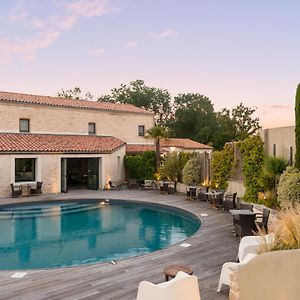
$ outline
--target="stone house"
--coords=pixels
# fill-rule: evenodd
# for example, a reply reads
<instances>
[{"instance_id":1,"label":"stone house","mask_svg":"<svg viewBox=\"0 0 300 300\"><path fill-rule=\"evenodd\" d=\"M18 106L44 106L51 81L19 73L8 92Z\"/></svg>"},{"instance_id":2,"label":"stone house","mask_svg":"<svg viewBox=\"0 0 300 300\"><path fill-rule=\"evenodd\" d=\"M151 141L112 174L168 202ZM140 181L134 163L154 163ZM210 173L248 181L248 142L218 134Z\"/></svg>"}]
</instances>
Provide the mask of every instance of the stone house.
<instances>
[{"instance_id":1,"label":"stone house","mask_svg":"<svg viewBox=\"0 0 300 300\"><path fill-rule=\"evenodd\" d=\"M124 180L124 169L123 160L126 150L125 145L136 144L153 145L153 141L145 138L145 132L154 125L154 114L132 105L69 99L54 97L31 95L16 93L0 92L0 196L10 196L10 184L25 186L34 185L39 181L43 181L43 192L48 193L66 192L71 188L87 188L94 189L103 188L109 180Z\"/></svg>"}]
</instances>

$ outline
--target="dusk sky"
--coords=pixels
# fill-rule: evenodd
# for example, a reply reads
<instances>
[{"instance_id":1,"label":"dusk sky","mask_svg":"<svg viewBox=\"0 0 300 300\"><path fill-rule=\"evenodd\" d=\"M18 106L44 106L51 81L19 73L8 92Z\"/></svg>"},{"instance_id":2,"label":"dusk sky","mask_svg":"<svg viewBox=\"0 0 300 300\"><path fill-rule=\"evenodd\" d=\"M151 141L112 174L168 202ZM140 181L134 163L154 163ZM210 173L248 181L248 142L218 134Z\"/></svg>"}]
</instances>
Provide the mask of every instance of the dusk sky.
<instances>
[{"instance_id":1,"label":"dusk sky","mask_svg":"<svg viewBox=\"0 0 300 300\"><path fill-rule=\"evenodd\" d=\"M210 98L216 110L223 108L231 108L242 102L246 105L257 107L257 113L264 127L274 127L294 125L294 100L297 85L300 81L300 1L296 0L158 0L29 0L12 1L2 0L0 4L0 90L54 96L61 88L68 89L78 86L85 92L89 91L96 96L108 93L113 88L137 79L144 79L147 85L167 89L174 96L179 93L197 92Z\"/></svg>"}]
</instances>

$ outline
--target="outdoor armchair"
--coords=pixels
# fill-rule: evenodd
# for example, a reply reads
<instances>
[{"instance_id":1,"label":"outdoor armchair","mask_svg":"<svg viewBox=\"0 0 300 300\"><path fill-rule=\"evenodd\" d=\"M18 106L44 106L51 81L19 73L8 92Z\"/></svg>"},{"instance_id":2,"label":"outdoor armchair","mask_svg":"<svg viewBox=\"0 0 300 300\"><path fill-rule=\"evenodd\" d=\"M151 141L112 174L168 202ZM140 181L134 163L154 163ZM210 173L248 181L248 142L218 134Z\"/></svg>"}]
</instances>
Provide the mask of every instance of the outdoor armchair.
<instances>
[{"instance_id":1,"label":"outdoor armchair","mask_svg":"<svg viewBox=\"0 0 300 300\"><path fill-rule=\"evenodd\" d=\"M157 284L155 284L145 281L140 282L138 289L137 300L196 300L200 300L200 294L199 289L198 280L197 276L189 275L181 271L177 273L175 278L169 281Z\"/></svg>"},{"instance_id":2,"label":"outdoor armchair","mask_svg":"<svg viewBox=\"0 0 300 300\"><path fill-rule=\"evenodd\" d=\"M237 268L247 263L256 256L258 255L256 254L248 254L244 259L243 261L239 263L235 262L227 262L223 264L220 276L218 285L217 290L219 292L221 291L222 285L230 285L230 275L233 271L232 272L232 268Z\"/></svg>"},{"instance_id":3,"label":"outdoor armchair","mask_svg":"<svg viewBox=\"0 0 300 300\"><path fill-rule=\"evenodd\" d=\"M270 212L270 210L266 208L263 208L263 213L257 213L256 216L256 222L257 226L264 230L267 234L268 230L268 223Z\"/></svg>"},{"instance_id":4,"label":"outdoor armchair","mask_svg":"<svg viewBox=\"0 0 300 300\"><path fill-rule=\"evenodd\" d=\"M33 194L42 194L42 184L44 183L40 182L38 182L37 181L36 186L35 188L30 188L30 193Z\"/></svg>"},{"instance_id":5,"label":"outdoor armchair","mask_svg":"<svg viewBox=\"0 0 300 300\"><path fill-rule=\"evenodd\" d=\"M22 191L21 186L15 186L12 182L10 185L11 187L12 197L19 197L22 193Z\"/></svg>"},{"instance_id":6,"label":"outdoor armchair","mask_svg":"<svg viewBox=\"0 0 300 300\"><path fill-rule=\"evenodd\" d=\"M109 180L111 181L108 182L111 189L123 190L122 189L121 183L120 185L118 182L114 181Z\"/></svg>"},{"instance_id":7,"label":"outdoor armchair","mask_svg":"<svg viewBox=\"0 0 300 300\"><path fill-rule=\"evenodd\" d=\"M239 218L238 219L239 221L234 223L235 232L237 236L241 237L254 235L254 232L258 231L255 223L255 214L238 214Z\"/></svg>"},{"instance_id":8,"label":"outdoor armchair","mask_svg":"<svg viewBox=\"0 0 300 300\"><path fill-rule=\"evenodd\" d=\"M145 189L153 190L151 189L157 190L158 188L156 182L153 180L144 180L144 182L141 186L143 190L147 190Z\"/></svg>"}]
</instances>

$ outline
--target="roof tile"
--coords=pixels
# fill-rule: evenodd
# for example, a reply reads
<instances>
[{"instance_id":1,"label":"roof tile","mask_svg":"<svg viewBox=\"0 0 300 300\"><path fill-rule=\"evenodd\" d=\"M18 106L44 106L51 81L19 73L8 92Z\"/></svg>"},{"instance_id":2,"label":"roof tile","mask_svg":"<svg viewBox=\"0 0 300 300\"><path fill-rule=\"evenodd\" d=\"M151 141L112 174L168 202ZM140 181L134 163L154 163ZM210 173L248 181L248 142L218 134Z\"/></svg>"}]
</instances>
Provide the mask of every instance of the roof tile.
<instances>
[{"instance_id":1,"label":"roof tile","mask_svg":"<svg viewBox=\"0 0 300 300\"><path fill-rule=\"evenodd\" d=\"M95 136L73 135L40 134L16 133L0 133L0 152L33 152L78 153L109 153L115 150L125 144L124 142L114 137Z\"/></svg>"},{"instance_id":2,"label":"roof tile","mask_svg":"<svg viewBox=\"0 0 300 300\"><path fill-rule=\"evenodd\" d=\"M99 110L124 112L135 113L148 114L153 115L153 113L141 108L135 106L130 104L121 104L108 102L92 101L72 99L56 97L44 96L25 94L8 92L0 91L0 101L8 101L18 103L22 103L42 105L48 105L53 106L74 108Z\"/></svg>"}]
</instances>

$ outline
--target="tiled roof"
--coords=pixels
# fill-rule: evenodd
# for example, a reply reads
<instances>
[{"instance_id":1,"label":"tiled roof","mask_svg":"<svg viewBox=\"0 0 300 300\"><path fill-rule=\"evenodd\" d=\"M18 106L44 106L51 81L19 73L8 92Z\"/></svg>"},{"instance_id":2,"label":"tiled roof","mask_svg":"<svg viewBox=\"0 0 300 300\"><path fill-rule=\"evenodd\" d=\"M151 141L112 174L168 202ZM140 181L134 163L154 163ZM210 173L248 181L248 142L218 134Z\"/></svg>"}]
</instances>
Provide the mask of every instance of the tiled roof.
<instances>
[{"instance_id":1,"label":"tiled roof","mask_svg":"<svg viewBox=\"0 0 300 300\"><path fill-rule=\"evenodd\" d=\"M93 136L75 135L66 135L44 134L13 133L0 133L0 152L39 152L64 153L109 153L115 150L125 144L124 142L114 137Z\"/></svg>"},{"instance_id":2,"label":"tiled roof","mask_svg":"<svg viewBox=\"0 0 300 300\"><path fill-rule=\"evenodd\" d=\"M8 101L18 103L22 103L44 105L73 108L88 109L100 110L107 111L113 111L134 113L151 114L152 116L152 113L146 110L142 109L130 104L121 104L106 102L95 101L79 100L62 98L58 97L42 96L26 94L6 92L0 91L0 101Z\"/></svg>"},{"instance_id":3,"label":"tiled roof","mask_svg":"<svg viewBox=\"0 0 300 300\"><path fill-rule=\"evenodd\" d=\"M190 139L176 138L170 138L166 139L160 140L160 147L161 152L167 151L169 151L165 148L174 147L185 149L195 149L193 150L202 149L211 149L213 148L209 146L201 143L199 143ZM129 153L138 153L148 151L155 151L155 145L137 144L127 144L126 147L126 152Z\"/></svg>"},{"instance_id":4,"label":"tiled roof","mask_svg":"<svg viewBox=\"0 0 300 300\"><path fill-rule=\"evenodd\" d=\"M132 145L127 144L126 147L126 152L129 153L139 153L147 151L155 151L155 145L145 145L139 144L141 145L135 144L130 144Z\"/></svg>"},{"instance_id":5,"label":"tiled roof","mask_svg":"<svg viewBox=\"0 0 300 300\"><path fill-rule=\"evenodd\" d=\"M160 141L160 145L163 147L175 147L187 149L211 149L213 148L209 146L186 138L169 138Z\"/></svg>"}]
</instances>

